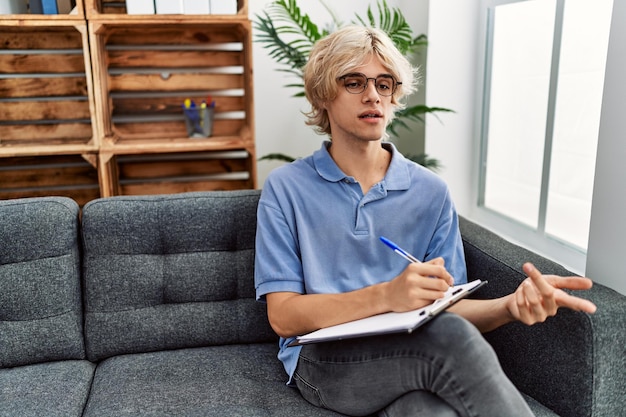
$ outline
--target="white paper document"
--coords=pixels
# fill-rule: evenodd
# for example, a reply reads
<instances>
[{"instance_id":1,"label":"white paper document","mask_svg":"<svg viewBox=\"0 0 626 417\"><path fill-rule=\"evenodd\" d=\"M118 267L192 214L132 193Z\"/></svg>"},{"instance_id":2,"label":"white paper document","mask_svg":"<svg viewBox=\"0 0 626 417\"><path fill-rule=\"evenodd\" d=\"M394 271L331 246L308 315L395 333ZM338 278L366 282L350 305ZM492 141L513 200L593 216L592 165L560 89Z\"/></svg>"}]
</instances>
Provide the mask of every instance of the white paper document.
<instances>
[{"instance_id":1,"label":"white paper document","mask_svg":"<svg viewBox=\"0 0 626 417\"><path fill-rule=\"evenodd\" d=\"M385 313L333 326L325 328L298 337L289 345L292 346L329 341L390 333L411 332L419 327L447 308L477 289L487 281L476 280L469 283L450 287L443 298L439 299L427 306L416 310L399 313L393 312Z\"/></svg>"}]
</instances>

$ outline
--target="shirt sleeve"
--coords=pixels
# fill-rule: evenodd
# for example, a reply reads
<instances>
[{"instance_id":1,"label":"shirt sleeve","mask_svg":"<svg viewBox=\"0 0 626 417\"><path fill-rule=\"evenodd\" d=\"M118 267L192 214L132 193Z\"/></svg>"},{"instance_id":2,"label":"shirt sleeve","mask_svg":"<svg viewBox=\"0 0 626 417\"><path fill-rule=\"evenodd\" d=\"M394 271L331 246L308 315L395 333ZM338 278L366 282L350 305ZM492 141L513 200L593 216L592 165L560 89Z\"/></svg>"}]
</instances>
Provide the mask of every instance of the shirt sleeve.
<instances>
[{"instance_id":1,"label":"shirt sleeve","mask_svg":"<svg viewBox=\"0 0 626 417\"><path fill-rule=\"evenodd\" d=\"M293 292L303 294L305 290L302 265L295 235L295 227L293 219L287 217L278 202L273 187L267 183L264 187L257 211L257 225L255 249L255 284L257 300L264 301L266 294L274 292Z\"/></svg>"}]
</instances>

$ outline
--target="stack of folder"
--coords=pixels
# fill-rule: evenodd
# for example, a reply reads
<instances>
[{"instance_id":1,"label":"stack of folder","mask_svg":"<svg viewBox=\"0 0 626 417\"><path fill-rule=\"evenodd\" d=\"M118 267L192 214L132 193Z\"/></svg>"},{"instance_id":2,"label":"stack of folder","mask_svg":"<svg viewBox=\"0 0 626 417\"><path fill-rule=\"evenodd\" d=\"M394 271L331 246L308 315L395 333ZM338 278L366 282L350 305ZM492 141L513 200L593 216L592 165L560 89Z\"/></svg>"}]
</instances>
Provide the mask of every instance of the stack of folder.
<instances>
[{"instance_id":1,"label":"stack of folder","mask_svg":"<svg viewBox=\"0 0 626 417\"><path fill-rule=\"evenodd\" d=\"M126 0L126 4L127 14L221 14L237 14L237 0Z\"/></svg>"},{"instance_id":2,"label":"stack of folder","mask_svg":"<svg viewBox=\"0 0 626 417\"><path fill-rule=\"evenodd\" d=\"M75 0L29 0L29 8L31 14L69 14L76 5Z\"/></svg>"}]
</instances>

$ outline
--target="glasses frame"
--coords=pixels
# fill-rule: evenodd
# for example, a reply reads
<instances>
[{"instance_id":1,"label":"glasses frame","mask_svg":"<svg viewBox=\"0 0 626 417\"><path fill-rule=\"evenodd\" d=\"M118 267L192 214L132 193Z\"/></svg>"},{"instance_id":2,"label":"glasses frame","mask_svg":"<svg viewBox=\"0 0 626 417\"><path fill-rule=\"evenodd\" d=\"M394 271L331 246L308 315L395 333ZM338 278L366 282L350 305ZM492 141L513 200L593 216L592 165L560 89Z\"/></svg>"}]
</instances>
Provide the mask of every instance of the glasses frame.
<instances>
[{"instance_id":1,"label":"glasses frame","mask_svg":"<svg viewBox=\"0 0 626 417\"><path fill-rule=\"evenodd\" d=\"M398 86L402 85L402 81L397 81L393 75L389 74L382 74L375 77L368 77L362 73L354 72L356 73L352 73L346 74L337 79L344 82L344 87L348 93L353 94L362 94L367 88L369 80L373 80L377 92L380 96L387 97L393 96L397 90ZM364 78L365 82L362 87L361 91L351 91L345 81L349 77L358 77L356 76ZM386 90L380 90L377 80L382 79L390 79L393 83L393 85L390 93L388 95Z\"/></svg>"}]
</instances>

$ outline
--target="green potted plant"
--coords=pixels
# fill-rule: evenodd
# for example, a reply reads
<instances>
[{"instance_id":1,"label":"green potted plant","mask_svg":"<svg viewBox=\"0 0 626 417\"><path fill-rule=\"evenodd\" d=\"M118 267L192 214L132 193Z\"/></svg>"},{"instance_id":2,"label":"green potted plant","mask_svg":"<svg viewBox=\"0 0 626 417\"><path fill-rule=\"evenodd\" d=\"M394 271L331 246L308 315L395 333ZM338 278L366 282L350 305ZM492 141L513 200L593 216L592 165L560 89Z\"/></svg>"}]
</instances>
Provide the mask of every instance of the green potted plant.
<instances>
[{"instance_id":1,"label":"green potted plant","mask_svg":"<svg viewBox=\"0 0 626 417\"><path fill-rule=\"evenodd\" d=\"M332 27L322 29L310 19L308 15L301 12L296 0L276 0L268 5L262 14L255 15L254 26L257 31L256 41L262 44L272 58L281 66L278 70L293 76L296 80L285 87L297 89L294 94L295 98L304 96L304 87L302 79L302 70L307 61L311 49L318 40L342 25L333 12L324 2L319 0L332 17ZM390 8L385 0L377 0L377 14L368 6L365 18L356 14L354 23L378 28L386 32L405 56L415 54L427 45L426 35L422 34L415 36L399 8ZM397 112L394 120L387 129L390 136L398 136L399 128L410 129L406 121L415 121L424 123L424 115L428 113L433 114L437 112L452 112L448 109L439 107L430 107L420 104L405 107ZM440 163L424 154L419 155L405 155L410 159L433 170L439 169ZM260 160L275 160L292 161L296 158L280 153L271 153L260 158Z\"/></svg>"}]
</instances>

